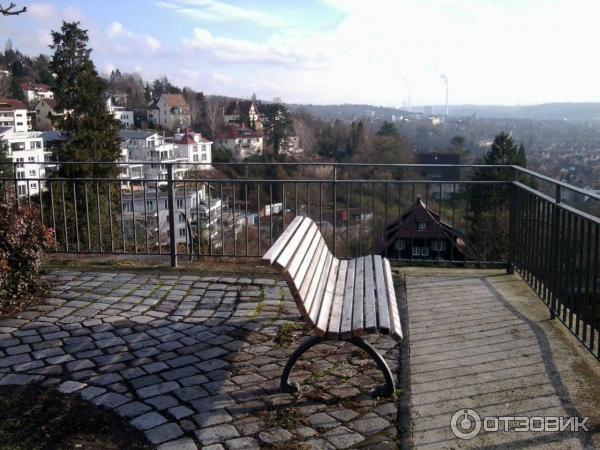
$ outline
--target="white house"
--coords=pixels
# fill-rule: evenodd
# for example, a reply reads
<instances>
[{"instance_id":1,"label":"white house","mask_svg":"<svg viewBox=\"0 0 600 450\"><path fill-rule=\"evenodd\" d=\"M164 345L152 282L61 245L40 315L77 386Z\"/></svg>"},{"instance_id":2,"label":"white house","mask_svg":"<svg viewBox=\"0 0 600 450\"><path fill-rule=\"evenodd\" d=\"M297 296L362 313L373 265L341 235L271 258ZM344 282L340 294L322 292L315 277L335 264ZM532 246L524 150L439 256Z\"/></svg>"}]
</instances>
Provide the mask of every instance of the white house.
<instances>
[{"instance_id":1,"label":"white house","mask_svg":"<svg viewBox=\"0 0 600 450\"><path fill-rule=\"evenodd\" d=\"M236 125L240 126L247 125L253 126L253 128L259 131L263 129L263 123L265 120L265 116L261 109L261 105L256 103L254 100L236 100L230 102L224 109L224 121L226 125ZM249 124L242 123L244 115L247 115Z\"/></svg>"},{"instance_id":2,"label":"white house","mask_svg":"<svg viewBox=\"0 0 600 450\"><path fill-rule=\"evenodd\" d=\"M43 99L53 99L54 97L53 91L51 89L49 85L30 82L21 84L21 88L22 90L27 102L31 104Z\"/></svg>"},{"instance_id":3,"label":"white house","mask_svg":"<svg viewBox=\"0 0 600 450\"><path fill-rule=\"evenodd\" d=\"M159 99L155 100L148 105L147 114L148 125L152 127L159 127L172 130L177 129L182 129L191 126L191 111L189 105L181 94L162 94Z\"/></svg>"},{"instance_id":4,"label":"white house","mask_svg":"<svg viewBox=\"0 0 600 450\"><path fill-rule=\"evenodd\" d=\"M106 101L106 105L108 112L112 114L115 119L120 121L123 128L132 128L134 125L134 112L126 109L122 106L118 106L114 104L113 97L109 96Z\"/></svg>"},{"instance_id":5,"label":"white house","mask_svg":"<svg viewBox=\"0 0 600 450\"><path fill-rule=\"evenodd\" d=\"M180 133L174 134L174 143L181 155L187 155L188 161L190 163L201 163L199 164L194 164L192 169L201 170L212 169L212 149L211 151L212 142L202 137L200 133L195 133L192 129L187 129Z\"/></svg>"},{"instance_id":6,"label":"white house","mask_svg":"<svg viewBox=\"0 0 600 450\"><path fill-rule=\"evenodd\" d=\"M30 119L27 113L27 108L24 103L18 100L1 98L0 101L0 127L9 127L13 128L15 132L27 132L32 130Z\"/></svg>"},{"instance_id":7,"label":"white house","mask_svg":"<svg viewBox=\"0 0 600 450\"><path fill-rule=\"evenodd\" d=\"M183 244L190 243L190 232L195 236L200 230L201 236L205 243L210 238L218 247L220 238L221 199L211 197L209 202L205 184L196 189L176 189L174 198L175 226L175 236L177 244ZM147 227L150 241L157 245L160 240L160 246L169 245L169 223L168 192L152 189L146 189L146 192L133 192L133 200L131 195L124 195L122 201L125 219L130 221L135 218L136 227ZM146 230L139 230L138 235L142 235Z\"/></svg>"},{"instance_id":8,"label":"white house","mask_svg":"<svg viewBox=\"0 0 600 450\"><path fill-rule=\"evenodd\" d=\"M243 127L239 127L231 126L223 133L215 139L215 144L218 148L223 147L231 151L234 159L241 160L253 156L263 154L263 136L255 130Z\"/></svg>"},{"instance_id":9,"label":"white house","mask_svg":"<svg viewBox=\"0 0 600 450\"><path fill-rule=\"evenodd\" d=\"M162 180L167 180L167 168L166 163L173 163L173 174L174 178L182 178L187 172L189 168L184 164L188 162L188 156L176 147L171 139L161 136L155 132L149 132L124 130L120 130L121 144L121 161L125 160L129 163L133 164L138 163L150 163L141 165L143 168L127 166L132 168L132 172L125 173L124 177L133 176L131 177L140 178L139 174L143 174L144 177Z\"/></svg>"},{"instance_id":10,"label":"white house","mask_svg":"<svg viewBox=\"0 0 600 450\"><path fill-rule=\"evenodd\" d=\"M51 161L51 152L44 151L44 143L41 132L15 132L12 127L0 127L0 139L6 143L8 152L8 156L16 165L17 190L19 196L37 195L41 192L44 186L40 178L45 178L47 170L50 166L39 164Z\"/></svg>"}]
</instances>

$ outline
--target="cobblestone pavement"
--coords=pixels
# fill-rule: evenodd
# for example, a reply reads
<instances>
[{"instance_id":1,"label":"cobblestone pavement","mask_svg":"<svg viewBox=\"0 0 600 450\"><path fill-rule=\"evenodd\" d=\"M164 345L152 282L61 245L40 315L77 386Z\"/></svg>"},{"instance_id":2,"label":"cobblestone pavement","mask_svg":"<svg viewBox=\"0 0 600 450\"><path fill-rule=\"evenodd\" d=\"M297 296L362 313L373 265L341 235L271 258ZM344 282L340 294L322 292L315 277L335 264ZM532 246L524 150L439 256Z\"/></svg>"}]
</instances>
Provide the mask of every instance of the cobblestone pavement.
<instances>
[{"instance_id":1,"label":"cobblestone pavement","mask_svg":"<svg viewBox=\"0 0 600 450\"><path fill-rule=\"evenodd\" d=\"M54 271L47 278L53 284L48 297L42 304L21 314L20 318L0 322L0 385L39 383L55 385L63 393L77 392L85 399L113 410L144 432L150 441L161 449L224 449L281 448L291 449L396 448L398 431L396 426L397 406L394 400L374 398L373 387L383 382L383 376L365 353L347 343L329 342L310 349L296 365L291 378L303 384L302 392L295 396L278 393L277 388L285 360L301 339L310 334L298 320L298 312L284 283L278 280L225 277L89 272ZM391 338L374 336L368 340L384 355L394 372L398 366L398 346Z\"/></svg>"}]
</instances>

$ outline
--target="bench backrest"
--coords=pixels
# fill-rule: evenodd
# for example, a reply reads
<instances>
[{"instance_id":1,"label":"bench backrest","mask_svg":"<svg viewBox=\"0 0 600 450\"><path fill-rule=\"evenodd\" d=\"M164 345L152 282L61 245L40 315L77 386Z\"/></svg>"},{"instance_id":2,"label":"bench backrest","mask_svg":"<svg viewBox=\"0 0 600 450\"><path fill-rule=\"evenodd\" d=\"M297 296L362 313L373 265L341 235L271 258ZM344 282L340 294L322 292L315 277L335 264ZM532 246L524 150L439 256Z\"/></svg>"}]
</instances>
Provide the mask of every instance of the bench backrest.
<instances>
[{"instance_id":1,"label":"bench backrest","mask_svg":"<svg viewBox=\"0 0 600 450\"><path fill-rule=\"evenodd\" d=\"M335 274L340 261L332 255L327 246L323 237L314 221L307 217L297 216L288 226L276 242L262 258L281 270L299 307L301 315L306 318L310 318L312 323L316 321L323 298L333 294L335 277L330 277L330 273ZM326 295L317 295L324 292Z\"/></svg>"}]
</instances>

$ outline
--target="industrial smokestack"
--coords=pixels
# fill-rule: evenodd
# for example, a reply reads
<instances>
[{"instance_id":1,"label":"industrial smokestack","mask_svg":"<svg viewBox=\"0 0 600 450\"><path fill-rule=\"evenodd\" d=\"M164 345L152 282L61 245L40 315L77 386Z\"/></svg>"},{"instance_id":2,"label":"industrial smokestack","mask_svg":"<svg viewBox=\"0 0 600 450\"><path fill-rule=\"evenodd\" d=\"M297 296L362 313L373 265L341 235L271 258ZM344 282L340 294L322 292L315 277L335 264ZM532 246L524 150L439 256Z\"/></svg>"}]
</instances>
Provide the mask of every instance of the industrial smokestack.
<instances>
[{"instance_id":1,"label":"industrial smokestack","mask_svg":"<svg viewBox=\"0 0 600 450\"><path fill-rule=\"evenodd\" d=\"M411 111L411 89L409 81L405 78L401 81L406 85L408 94L408 107L407 109L410 113Z\"/></svg>"},{"instance_id":2,"label":"industrial smokestack","mask_svg":"<svg viewBox=\"0 0 600 450\"><path fill-rule=\"evenodd\" d=\"M448 80L447 76L443 73L441 75L440 73L440 78L444 81L445 85L445 113L446 117L447 117L449 113L448 98Z\"/></svg>"}]
</instances>

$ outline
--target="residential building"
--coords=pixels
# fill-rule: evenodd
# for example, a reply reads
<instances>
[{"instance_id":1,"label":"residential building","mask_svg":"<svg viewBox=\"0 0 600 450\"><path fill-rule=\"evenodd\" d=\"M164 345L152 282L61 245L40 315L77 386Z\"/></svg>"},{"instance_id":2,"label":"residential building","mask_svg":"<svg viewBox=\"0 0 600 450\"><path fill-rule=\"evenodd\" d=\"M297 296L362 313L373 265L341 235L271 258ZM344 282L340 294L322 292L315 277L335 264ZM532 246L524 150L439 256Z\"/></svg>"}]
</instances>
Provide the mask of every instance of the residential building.
<instances>
[{"instance_id":1,"label":"residential building","mask_svg":"<svg viewBox=\"0 0 600 450\"><path fill-rule=\"evenodd\" d=\"M120 121L123 128L130 128L134 127L134 112L126 109L124 106L118 106L113 99L114 98L109 96L106 101L106 105L108 112L112 114L115 119Z\"/></svg>"},{"instance_id":2,"label":"residential building","mask_svg":"<svg viewBox=\"0 0 600 450\"><path fill-rule=\"evenodd\" d=\"M55 130L53 119L56 119L57 117L65 114L65 110L59 113L56 108L57 101L53 99L45 99L39 101L35 106L35 129L41 131L50 131Z\"/></svg>"},{"instance_id":3,"label":"residential building","mask_svg":"<svg viewBox=\"0 0 600 450\"><path fill-rule=\"evenodd\" d=\"M262 134L252 129L243 127L231 126L214 140L217 148L223 147L231 151L234 159L238 160L242 160L252 156L263 154L263 138Z\"/></svg>"},{"instance_id":4,"label":"residential building","mask_svg":"<svg viewBox=\"0 0 600 450\"><path fill-rule=\"evenodd\" d=\"M194 237L198 238L198 231L201 235L199 239L205 243L210 239L215 246L220 246L220 226L222 202L219 198L212 197L208 200L206 184L202 184L196 189L176 189L174 199L175 225L176 229L175 236L177 244L189 244ZM144 191L138 191L123 196L122 202L125 220L129 222L128 227L129 233L133 236L131 220L134 216L137 229L137 235L142 237L147 230L150 242L157 245L168 245L169 239L169 217L168 192L148 188Z\"/></svg>"},{"instance_id":5,"label":"residential building","mask_svg":"<svg viewBox=\"0 0 600 450\"><path fill-rule=\"evenodd\" d=\"M32 130L31 123L29 120L27 112L27 108L24 103L18 100L1 98L0 101L0 127L9 127L13 128L15 132L27 132Z\"/></svg>"},{"instance_id":6,"label":"residential building","mask_svg":"<svg viewBox=\"0 0 600 450\"><path fill-rule=\"evenodd\" d=\"M147 114L148 126L153 127L174 130L188 128L191 124L191 111L189 106L182 94L162 94L159 99L152 101L148 107Z\"/></svg>"},{"instance_id":7,"label":"residential building","mask_svg":"<svg viewBox=\"0 0 600 450\"><path fill-rule=\"evenodd\" d=\"M48 167L42 163L51 161L51 152L45 151L42 133L36 132L16 132L13 127L0 127L0 139L6 143L8 152L7 156L16 164L17 191L19 196L38 195L43 189L43 183L38 179L46 177Z\"/></svg>"},{"instance_id":8,"label":"residential building","mask_svg":"<svg viewBox=\"0 0 600 450\"><path fill-rule=\"evenodd\" d=\"M460 169L461 158L460 154L454 153L443 153L432 152L428 153L419 153L416 155L418 164L427 165L420 169L422 177L427 180L448 182L459 181L461 176ZM451 183L441 183L438 185L432 185L431 191L433 199L438 199L449 200L454 195L464 191L464 185L458 185Z\"/></svg>"},{"instance_id":9,"label":"residential building","mask_svg":"<svg viewBox=\"0 0 600 450\"><path fill-rule=\"evenodd\" d=\"M212 169L212 155L212 142L201 136L201 134L193 132L191 129L187 129L182 133L176 133L174 136L174 143L181 155L187 155L188 161L190 163L201 163L193 165L193 169L200 170Z\"/></svg>"},{"instance_id":10,"label":"residential building","mask_svg":"<svg viewBox=\"0 0 600 450\"><path fill-rule=\"evenodd\" d=\"M230 102L224 109L224 120L226 125L250 126L250 127L259 131L263 129L265 120L264 112L261 107L262 105L254 100L236 100ZM247 119L247 123L243 123L245 119Z\"/></svg>"},{"instance_id":11,"label":"residential building","mask_svg":"<svg viewBox=\"0 0 600 450\"><path fill-rule=\"evenodd\" d=\"M401 259L441 260L465 261L465 242L453 227L440 219L439 214L427 208L426 204L418 197L416 204L409 210L388 225L385 237L378 240L375 246L374 253L384 255L390 258Z\"/></svg>"},{"instance_id":12,"label":"residential building","mask_svg":"<svg viewBox=\"0 0 600 450\"><path fill-rule=\"evenodd\" d=\"M43 99L54 99L54 94L49 85L37 83L28 82L22 84L21 87L22 90L27 102L31 105Z\"/></svg>"},{"instance_id":13,"label":"residential building","mask_svg":"<svg viewBox=\"0 0 600 450\"><path fill-rule=\"evenodd\" d=\"M173 174L174 178L182 178L190 168L184 164L188 162L188 155L183 153L174 145L173 140L160 135L156 132L150 132L127 130L122 130L119 132L121 139L121 161L132 163L150 163L146 164L133 165L133 169L127 168L127 172L121 175L125 178L140 178L140 174L148 178L153 178L167 181L167 163L173 163ZM137 166L142 166L141 170Z\"/></svg>"}]
</instances>

